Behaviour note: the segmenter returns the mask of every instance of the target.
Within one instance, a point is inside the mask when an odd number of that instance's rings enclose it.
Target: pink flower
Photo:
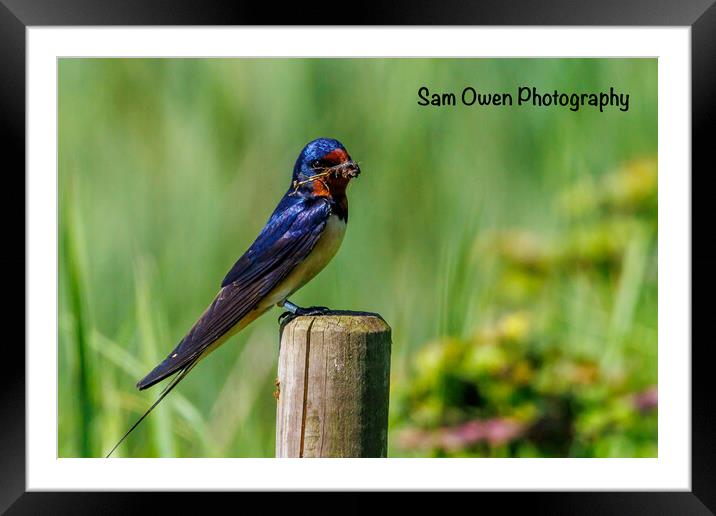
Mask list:
[[[646,412],[658,408],[658,386],[653,386],[639,393],[638,393],[633,396],[633,403],[635,408],[641,412]]]
[[[400,447],[421,449],[430,448],[439,448],[450,451],[455,451],[467,448],[481,442],[485,442],[492,446],[498,446],[509,442],[521,436],[525,430],[524,425],[512,420],[503,418],[495,418],[486,420],[473,420],[455,426],[445,427],[432,431],[425,431],[413,428],[404,430],[399,436]]]

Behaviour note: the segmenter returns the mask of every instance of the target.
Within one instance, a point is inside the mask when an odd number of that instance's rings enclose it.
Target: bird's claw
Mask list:
[[[288,311],[284,311],[278,318],[279,325],[280,323],[281,325],[284,321],[288,322],[295,318],[296,314],[293,313]]]
[[[299,316],[308,316],[323,315],[332,310],[328,307],[322,306],[312,306],[305,308],[297,308],[294,312],[286,311],[281,314],[278,319],[279,324],[290,321]]]
[[[317,315],[322,315],[330,311],[330,308],[323,306],[311,306],[313,307],[302,308],[297,311],[296,315],[304,315],[308,316]]]

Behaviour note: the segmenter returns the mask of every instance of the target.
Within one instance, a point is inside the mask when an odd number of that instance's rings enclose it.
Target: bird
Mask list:
[[[274,306],[282,307],[286,310],[279,319],[327,313],[329,308],[321,306],[301,307],[290,301],[289,297],[317,275],[337,253],[345,234],[348,220],[348,201],[346,191],[351,180],[359,175],[361,170],[340,141],[332,138],[317,138],[306,144],[299,154],[294,166],[290,185],[256,239],[226,274],[214,299],[172,351],[136,385],[139,390],[147,389],[174,375],[157,400],[127,432],[109,453],[108,458],[134,429],[193,368],[197,363]]]

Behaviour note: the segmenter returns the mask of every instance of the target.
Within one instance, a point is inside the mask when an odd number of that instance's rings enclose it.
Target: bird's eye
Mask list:
[[[314,160],[312,163],[312,167],[316,168],[320,167],[321,163],[320,160]]]

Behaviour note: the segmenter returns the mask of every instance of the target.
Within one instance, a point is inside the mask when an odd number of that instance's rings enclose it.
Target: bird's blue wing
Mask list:
[[[330,205],[324,199],[308,200],[300,198],[285,197],[253,244],[231,269],[222,283],[222,287],[217,296],[188,333],[164,361],[136,385],[141,390],[151,386],[195,362],[208,347],[227,332],[244,317],[309,254],[321,236],[330,215]]]
[[[240,279],[244,279],[253,272],[257,272],[260,267],[256,266],[272,257],[266,252],[275,246],[285,236],[291,237],[296,236],[296,231],[302,231],[310,228],[311,224],[319,223],[329,217],[324,211],[329,209],[327,203],[321,202],[311,205],[305,198],[285,195],[254,242],[249,248],[237,261],[226,275],[221,284],[222,288]]]

